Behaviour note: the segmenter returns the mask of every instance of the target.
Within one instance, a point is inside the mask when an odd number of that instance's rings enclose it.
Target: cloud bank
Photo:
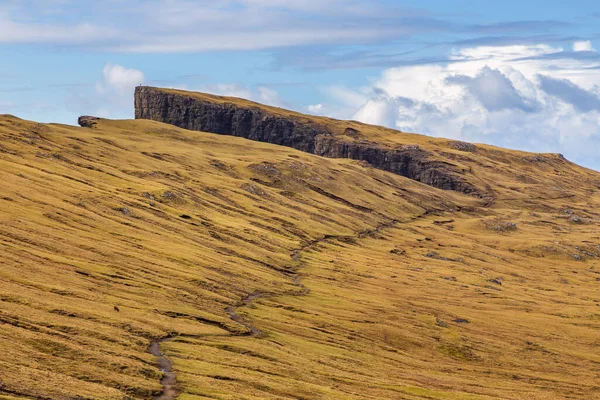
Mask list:
[[[132,53],[169,53],[238,50],[252,50],[312,44],[360,43],[385,38],[399,37],[425,30],[431,30],[431,24],[424,28],[426,16],[409,9],[389,6],[385,1],[333,0],[326,2],[315,0],[197,0],[132,0],[126,3],[121,0],[106,0],[99,6],[90,1],[68,0],[7,0],[0,5],[0,43],[23,44],[49,44],[69,46],[87,46],[99,49]],[[399,19],[407,19],[400,23],[395,23]]]
[[[5,0],[0,3],[0,44],[46,44],[81,47],[129,53],[181,53],[217,51],[278,49],[299,46],[322,45],[326,46],[345,45],[353,46],[393,41],[425,33],[458,33],[474,35],[505,34],[532,32],[551,32],[569,27],[569,23],[551,20],[533,21],[507,21],[499,23],[476,25],[456,21],[449,16],[442,18],[428,11],[402,6],[390,0],[180,0],[107,0],[100,2],[85,0]],[[586,46],[584,41],[577,46]]]
[[[587,43],[575,43],[576,53],[547,45],[482,47],[463,48],[452,52],[447,63],[441,64],[410,65],[387,69],[369,87],[354,91],[355,96],[363,100],[358,109],[340,107],[340,88],[327,88],[331,101],[318,109],[310,108],[313,113],[338,112],[338,116],[429,135],[496,144],[501,146],[541,152],[563,152],[568,158],[600,169],[600,157],[596,154],[600,140],[600,55]],[[577,56],[584,51],[585,57]]]

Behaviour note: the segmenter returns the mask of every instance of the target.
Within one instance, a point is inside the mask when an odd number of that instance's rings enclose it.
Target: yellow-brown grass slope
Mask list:
[[[600,346],[598,190],[600,175],[554,157],[496,150],[468,154],[449,148],[447,154],[469,158],[469,166],[494,195],[494,202],[436,189],[355,161],[326,159],[285,148],[237,138],[187,131],[150,121],[100,121],[93,129],[38,124],[3,115],[0,119],[0,343],[0,398],[96,399],[149,398],[161,393],[160,374],[148,349],[151,340],[174,337],[160,346],[173,365],[181,399],[523,399],[599,398]],[[242,323],[231,320],[227,310],[234,310]],[[254,300],[246,305],[242,300],[251,293]]]
[[[242,99],[180,90],[146,87],[138,87],[136,91],[136,115],[193,129],[203,125],[211,132],[239,135],[273,143],[289,143],[292,147],[331,157],[346,157],[361,160],[371,160],[385,170],[391,171],[409,169],[399,174],[412,177],[422,182],[431,181],[432,186],[447,188],[449,182],[439,182],[445,178],[455,181],[456,190],[473,194],[492,202],[497,198],[531,200],[535,198],[569,196],[569,189],[577,190],[582,182],[597,181],[599,176],[567,161],[559,154],[538,154],[513,151],[482,144],[474,144],[410,133],[362,123],[303,114]],[[287,127],[288,134],[296,137],[297,144],[285,139],[281,133]],[[425,176],[413,170],[412,165],[424,168]],[[400,152],[406,156],[393,160],[394,152]],[[312,148],[297,137],[302,137],[317,148]],[[403,167],[393,164],[408,164]],[[253,129],[259,132],[246,132]]]

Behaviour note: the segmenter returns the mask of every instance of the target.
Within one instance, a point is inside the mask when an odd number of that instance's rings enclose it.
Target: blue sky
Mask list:
[[[238,96],[314,114],[356,119],[403,130],[541,152],[560,152],[573,161],[600,171],[600,51],[600,2],[584,0],[507,0],[500,2],[477,0],[370,0],[103,0],[0,0],[0,113],[8,113],[32,120],[73,124],[81,113],[113,118],[132,118],[132,88],[140,83]]]

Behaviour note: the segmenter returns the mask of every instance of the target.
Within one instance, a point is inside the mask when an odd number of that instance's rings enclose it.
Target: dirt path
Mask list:
[[[150,352],[157,357],[157,363],[163,375],[161,382],[163,389],[162,394],[154,398],[154,400],[175,400],[178,394],[176,386],[176,374],[172,369],[172,363],[160,350],[160,344],[175,339],[172,337],[152,341],[150,348]],[[321,243],[331,240],[357,239],[371,237],[375,235],[384,229],[391,228],[402,222],[398,220],[391,220],[380,223],[376,228],[359,232],[355,236],[341,235],[326,235],[323,237],[312,241],[300,248],[292,250],[289,257],[295,262],[301,262],[296,271],[301,268],[304,264],[301,260],[302,253],[310,250]],[[255,292],[244,297],[238,305],[229,307],[225,310],[231,319],[238,324],[248,329],[248,336],[255,337],[263,333],[250,322],[243,319],[237,312],[238,308],[250,306],[257,299],[267,297],[266,293]],[[301,281],[303,276],[297,272],[291,273],[282,272],[281,273],[289,278],[293,278],[293,284],[302,290],[294,295],[301,296],[307,295],[311,291]],[[414,218],[404,223],[409,223],[426,216],[430,213],[427,210],[425,213]]]
[[[242,300],[241,304],[235,307],[227,307],[226,311],[232,320],[237,323],[249,329],[250,336],[257,336],[261,334],[261,331],[249,322],[243,320],[236,312],[238,308],[251,305],[253,301],[264,296],[260,293],[253,293],[248,295]]]
[[[160,382],[163,388],[161,395],[154,397],[154,400],[174,400],[178,394],[176,387],[176,375],[172,368],[172,362],[160,351],[160,343],[163,343],[172,340],[172,338],[165,338],[151,342],[150,349],[150,353],[156,357],[156,361],[160,370],[163,374],[163,377]]]

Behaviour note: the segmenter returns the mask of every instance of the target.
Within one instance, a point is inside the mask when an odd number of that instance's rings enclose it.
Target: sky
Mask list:
[[[592,0],[227,0],[0,0],[0,112],[35,121],[74,124],[80,114],[111,118],[133,118],[133,88],[140,84],[242,97],[303,112],[388,126],[399,130],[537,152],[562,153],[567,159],[600,171],[600,2]]]

